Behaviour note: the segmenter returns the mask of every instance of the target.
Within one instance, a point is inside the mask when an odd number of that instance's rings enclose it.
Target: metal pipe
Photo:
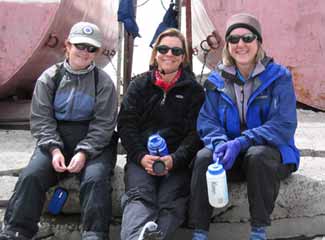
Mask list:
[[[193,53],[192,44],[192,21],[191,4],[191,0],[186,0],[185,4],[186,10],[186,37],[188,45],[189,57],[190,67],[192,71],[192,57]]]

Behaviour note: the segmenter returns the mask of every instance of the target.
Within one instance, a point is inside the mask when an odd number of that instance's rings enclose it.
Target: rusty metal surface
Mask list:
[[[0,98],[4,98],[13,95],[25,97],[31,94],[36,80],[43,70],[64,58],[64,42],[72,25],[76,22],[81,21],[90,21],[96,23],[100,27],[104,34],[103,53],[95,61],[101,66],[106,65],[114,55],[116,50],[118,33],[117,16],[118,0],[111,1],[101,0],[47,0],[29,1],[20,0],[4,1],[0,0],[0,92]]]
[[[298,101],[321,110],[325,110],[325,69],[324,65],[325,45],[325,33],[324,29],[325,21],[325,1],[321,0],[306,0],[286,1],[278,0],[270,1],[262,0],[258,1],[254,0],[217,0],[201,0],[207,15],[217,33],[224,37],[226,20],[234,13],[243,12],[248,12],[256,15],[262,24],[263,45],[268,55],[274,57],[276,61],[286,66],[292,71],[296,93]],[[221,51],[215,51],[213,57],[210,56],[210,68],[220,57]],[[207,36],[201,35],[198,39],[204,40]],[[203,11],[202,16],[205,16]],[[193,21],[196,21],[194,16]]]

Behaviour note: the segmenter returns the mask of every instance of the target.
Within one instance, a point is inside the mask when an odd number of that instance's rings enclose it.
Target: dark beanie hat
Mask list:
[[[246,13],[241,13],[233,15],[232,15],[227,22],[226,26],[226,30],[225,39],[229,35],[231,31],[237,28],[244,28],[248,29],[253,33],[257,35],[257,39],[262,43],[261,25],[260,24],[256,17],[250,14]]]

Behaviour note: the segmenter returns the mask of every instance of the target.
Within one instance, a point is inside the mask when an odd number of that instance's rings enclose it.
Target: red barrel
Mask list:
[[[103,51],[96,61],[101,66],[106,65],[115,54],[117,49],[118,27],[117,16],[118,0],[111,1],[105,0],[40,0],[36,1],[24,0],[18,0],[16,1],[0,1],[0,94],[0,98],[4,98],[15,95],[19,97],[26,97],[31,95],[34,84],[37,78],[44,69],[55,63],[64,59],[64,42],[72,25],[79,21],[89,21],[98,25],[104,34]]]
[[[264,47],[269,55],[275,58],[275,60],[289,68],[293,75],[295,89],[298,101],[321,110],[325,110],[325,69],[324,65],[325,45],[325,33],[324,29],[325,19],[325,2],[322,0],[307,0],[291,1],[275,0],[271,1],[263,0],[231,0],[201,0],[202,9],[198,7],[194,10],[193,21],[193,28],[195,25],[195,21],[207,22],[210,20],[214,29],[220,36],[224,37],[226,20],[233,14],[241,12],[246,12],[255,15],[260,21],[262,26],[263,42]],[[208,65],[214,65],[220,58],[221,51],[216,50],[207,57]],[[200,29],[195,31],[199,36],[193,37],[203,41],[209,33],[203,34],[202,29],[205,27],[201,25]],[[221,42],[220,47],[222,47],[224,42]]]

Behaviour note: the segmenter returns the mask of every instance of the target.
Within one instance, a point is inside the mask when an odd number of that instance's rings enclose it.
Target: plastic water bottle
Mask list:
[[[159,156],[161,157],[169,154],[166,142],[164,138],[163,138],[158,134],[153,134],[155,135],[151,135],[148,140],[147,147],[150,154],[151,155]],[[162,174],[165,172],[166,168],[165,162],[160,159],[157,159],[153,164],[152,166],[153,170],[154,173],[158,174]]]
[[[207,184],[208,192],[208,197],[210,205],[216,208],[221,208],[227,205],[228,201],[229,201],[228,196],[228,191],[226,174],[224,169],[222,165],[217,162],[216,163],[210,164],[206,173]]]
[[[169,154],[166,142],[164,138],[163,138],[158,134],[154,134],[150,136],[148,140],[147,147],[150,154],[151,155],[160,156],[164,156]]]

